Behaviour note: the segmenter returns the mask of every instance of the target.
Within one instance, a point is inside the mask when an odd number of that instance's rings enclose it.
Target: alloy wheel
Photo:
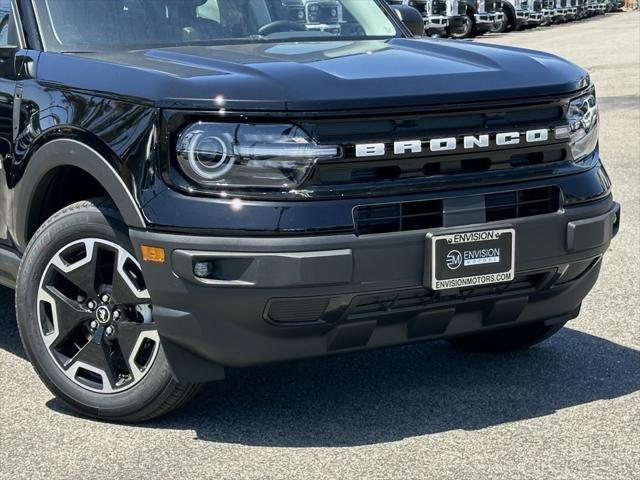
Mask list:
[[[106,394],[121,392],[139,383],[150,370],[159,350],[160,342],[156,325],[153,321],[150,297],[143,280],[141,269],[136,259],[127,250],[116,244],[99,238],[91,238],[72,242],[58,251],[46,266],[39,285],[37,314],[43,342],[58,368],[77,385],[91,391]]]

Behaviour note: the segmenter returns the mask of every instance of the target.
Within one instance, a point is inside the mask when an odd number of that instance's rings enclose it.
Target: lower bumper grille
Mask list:
[[[360,297],[354,300],[353,306],[349,313],[349,318],[353,320],[360,316],[366,317],[376,314],[396,313],[406,309],[412,309],[431,306],[440,301],[458,300],[497,294],[523,292],[527,290],[536,290],[548,276],[549,272],[518,275],[513,282],[503,284],[465,289],[460,290],[457,296],[442,296],[437,292],[422,288],[414,290],[377,295]]]
[[[444,200],[430,200],[426,201],[393,203],[389,204],[359,206],[354,209],[354,226],[356,235],[362,235],[387,233],[439,228],[444,226]],[[556,187],[544,187],[532,189],[497,193],[484,195],[484,221],[489,222],[521,218],[557,212],[560,207],[560,190]]]

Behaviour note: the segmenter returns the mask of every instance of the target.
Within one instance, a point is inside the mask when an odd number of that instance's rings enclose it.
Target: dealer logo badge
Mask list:
[[[446,259],[446,263],[447,267],[451,270],[457,270],[462,264],[462,254],[457,250],[451,250],[447,255]]]

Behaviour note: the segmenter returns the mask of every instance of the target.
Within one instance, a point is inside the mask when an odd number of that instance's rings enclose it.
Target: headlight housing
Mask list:
[[[336,158],[339,154],[339,148],[335,146],[320,146],[301,128],[295,125],[277,124],[239,124],[199,122],[184,129],[177,139],[176,156],[180,169],[189,180],[202,187],[224,190],[246,190],[289,191],[300,187],[308,177],[315,163],[321,158]]]
[[[568,107],[567,116],[568,126],[560,127],[556,129],[556,138],[570,138],[570,144],[574,161],[578,162],[584,159],[593,153],[596,148],[598,143],[599,121],[599,115],[595,93],[592,92],[571,101]]]

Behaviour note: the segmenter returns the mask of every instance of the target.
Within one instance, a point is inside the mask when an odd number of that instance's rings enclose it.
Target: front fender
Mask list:
[[[134,228],[145,228],[147,223],[138,204],[129,188],[110,162],[95,149],[77,140],[71,139],[54,139],[43,145],[34,152],[20,180],[15,188],[14,217],[16,243],[23,249],[27,245],[30,228],[30,213],[42,199],[46,189],[40,188],[54,170],[59,167],[71,166],[84,170],[98,181],[109,195],[120,212],[126,224]]]

